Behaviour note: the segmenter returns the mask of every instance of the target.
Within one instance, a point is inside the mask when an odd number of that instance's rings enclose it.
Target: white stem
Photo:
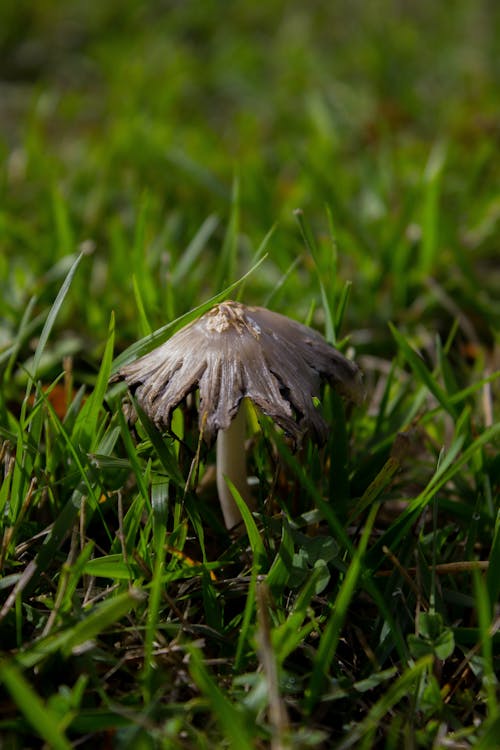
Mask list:
[[[247,484],[245,446],[246,426],[245,405],[242,403],[237,414],[227,430],[219,430],[217,437],[216,452],[216,476],[219,499],[226,527],[230,529],[241,522],[242,518],[231,492],[225,480],[225,476],[232,482],[249,507],[253,507],[251,495]]]

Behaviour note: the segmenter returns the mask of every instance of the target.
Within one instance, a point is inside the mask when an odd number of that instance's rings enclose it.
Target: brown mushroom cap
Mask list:
[[[321,379],[327,380],[339,393],[356,402],[362,398],[363,391],[361,371],[355,363],[345,358],[317,332],[284,316],[260,307],[248,307],[234,301],[224,301],[179,331],[164,344],[119,371],[116,379],[125,380],[140,405],[158,427],[169,429],[173,411],[188,394],[198,388],[200,393],[199,424],[205,440],[210,443],[218,431],[227,429],[238,410],[242,399],[247,397],[297,442],[309,431],[315,440],[324,441],[327,435],[327,425],[313,402],[313,397],[319,396]]]

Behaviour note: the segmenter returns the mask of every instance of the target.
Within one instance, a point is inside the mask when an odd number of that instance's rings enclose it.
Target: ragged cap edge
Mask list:
[[[220,429],[226,429],[234,417],[243,398],[248,398],[298,443],[308,431],[317,442],[323,442],[327,434],[328,426],[313,404],[313,397],[320,393],[316,378],[325,380],[344,397],[357,404],[361,404],[365,396],[362,372],[356,364],[342,355],[317,332],[287,317],[259,307],[248,307],[230,300],[216,306],[174,334],[168,341],[134,362],[126,365],[113,375],[109,382],[125,381],[142,406],[158,427],[170,429],[171,414],[189,393],[199,388],[201,397],[199,423],[205,439],[210,444]],[[235,353],[225,362],[226,392],[222,390],[221,362],[227,351]],[[186,370],[186,379],[176,384],[181,370]],[[287,352],[295,368],[286,367]]]

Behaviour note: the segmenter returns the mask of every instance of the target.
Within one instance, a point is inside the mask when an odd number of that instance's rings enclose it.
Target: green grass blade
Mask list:
[[[481,737],[475,742],[474,747],[475,750],[495,750],[498,746],[498,739],[500,735],[500,716],[497,716],[492,719],[490,718],[483,722],[481,729]]]
[[[219,223],[219,219],[216,215],[212,214],[205,219],[195,235],[183,252],[172,273],[172,284],[175,286],[181,283],[188,274],[199,258],[205,249],[208,241],[215,231]]]
[[[487,587],[479,571],[473,570],[474,582],[474,589],[480,636],[483,671],[482,679],[484,691],[485,691],[489,717],[495,717],[499,715],[498,692],[498,677],[495,671],[494,665],[493,642],[491,627],[492,627],[492,619],[493,607],[489,600]]]
[[[68,211],[67,204],[59,188],[55,184],[52,190],[52,208],[56,232],[55,232],[57,243],[57,254],[60,259],[75,247],[75,241]]]
[[[299,482],[304,491],[309,495],[327,522],[334,537],[343,545],[345,549],[351,552],[353,551],[352,543],[345,531],[345,527],[340,521],[337,515],[328,502],[326,502],[302,465],[292,453],[279,433],[273,432],[273,440],[280,455],[286,465],[292,472]]]
[[[323,307],[325,314],[325,337],[330,343],[334,344],[336,340],[336,336],[335,321],[326,284],[327,283],[334,287],[335,279],[326,279],[323,277],[331,275],[328,271],[324,272],[320,266],[321,263],[320,252],[313,235],[304,217],[302,210],[297,209],[294,214],[299,224],[304,243],[310,254],[313,260],[320,289]]]
[[[147,435],[153,446],[169,478],[173,481],[180,487],[184,487],[185,481],[182,475],[175,455],[169,445],[155,425],[134,399],[132,399],[135,408]]]
[[[134,444],[124,415],[121,408],[119,408],[117,413],[119,422],[122,440],[129,458],[138,488],[143,499],[149,505],[149,495],[148,488],[145,481],[144,472],[141,466],[135,445]]]
[[[85,496],[78,490],[74,490],[70,498],[66,503],[54,522],[49,535],[40,549],[34,561],[35,572],[25,591],[30,592],[36,585],[40,577],[50,565],[54,559],[64,539],[70,532],[79,512]]]
[[[2,482],[0,485],[0,518],[7,522],[8,516],[5,510],[8,502],[11,497],[11,486],[13,474],[15,470],[15,464],[11,463],[4,473],[4,477]],[[0,524],[0,532],[3,533],[4,525],[3,520]],[[17,513],[13,512],[11,520],[18,518]]]
[[[194,160],[179,148],[171,148],[166,155],[167,161],[179,168],[198,186],[204,188],[210,195],[213,194],[226,201],[230,200],[230,195],[226,185],[213,174],[204,164]]]
[[[256,602],[256,585],[258,573],[257,565],[253,566],[241,624],[239,632],[234,662],[234,673],[236,673],[241,669],[243,662],[243,650],[250,637],[252,617],[255,618]]]
[[[280,546],[277,554],[272,564],[266,579],[269,589],[275,598],[281,593],[289,579],[291,570],[294,552],[294,545],[293,538],[290,531],[290,525],[285,517],[283,517],[282,524],[282,533]]]
[[[92,502],[93,507],[96,507],[98,499],[96,492],[95,484],[92,479],[93,471],[89,464],[87,455],[83,453],[78,445],[76,445],[60,420],[50,402],[46,399],[46,406],[53,425],[56,431],[70,454],[81,480],[81,489],[86,491]]]
[[[238,247],[240,216],[240,198],[239,177],[235,176],[233,183],[231,199],[231,211],[227,229],[219,256],[216,268],[216,288],[220,288],[225,284],[230,283],[235,276],[236,270]]]
[[[53,713],[49,706],[44,703],[17,667],[12,663],[5,661],[0,663],[0,679],[5,685],[19,709],[33,728],[38,736],[44,740],[52,750],[71,750],[72,745],[58,726],[59,716]]]
[[[163,588],[160,584],[164,567],[166,536],[166,529],[168,514],[169,481],[157,480],[152,484],[151,496],[153,531],[152,544],[154,548],[154,562],[153,577],[151,583],[151,592],[148,611],[147,632],[146,642],[151,656],[155,629],[158,618],[161,596]]]
[[[96,577],[128,581],[132,582],[141,577],[139,566],[124,561],[122,552],[118,553],[97,557],[87,561],[83,569],[83,573]]]
[[[425,278],[430,275],[436,264],[436,258],[439,247],[438,225],[439,221],[439,205],[441,178],[445,162],[446,152],[443,143],[437,143],[432,150],[425,169],[423,183],[424,191],[422,217],[422,239],[420,251],[420,271]]]
[[[140,197],[137,219],[132,248],[130,253],[131,271],[134,284],[134,289],[137,293],[136,301],[140,310],[144,311],[139,321],[148,328],[147,311],[153,309],[157,303],[157,291],[158,287],[153,277],[149,257],[149,248],[147,236],[148,223],[152,199],[149,191],[144,190]]]
[[[39,338],[32,365],[31,376],[35,380],[38,375],[41,360],[49,337],[55,322],[72,282],[84,254],[80,253],[76,258],[71,267],[61,287],[51,308]]]
[[[79,646],[94,639],[137,607],[144,600],[144,594],[137,588],[129,588],[128,590],[109,598],[95,606],[91,612],[73,626],[68,626],[59,633],[45,637],[37,641],[25,651],[18,654],[17,661],[22,666],[31,667],[55,653],[61,652],[65,657],[69,657],[72,651]]]
[[[270,229],[265,235],[263,239],[257,249],[252,259],[252,266],[258,262],[263,258],[266,253],[268,245],[276,229],[276,225],[273,225]],[[245,279],[239,286],[238,291],[234,298],[238,301],[241,301],[244,297],[246,287],[247,279]]]
[[[400,467],[405,454],[405,450],[407,446],[407,437],[402,432],[396,439],[392,448],[391,454],[375,477],[368,486],[361,497],[350,512],[349,517],[351,521],[358,517],[374,502],[381,493],[389,484]]]
[[[140,332],[142,337],[150,336],[152,332],[152,329],[147,316],[142,291],[136,275],[132,275],[132,281],[135,301],[138,312],[138,323]]]
[[[462,434],[454,439],[444,458],[424,489],[409,505],[401,515],[381,537],[368,553],[368,567],[380,565],[384,558],[382,549],[385,545],[394,551],[393,545],[398,545],[418,516],[428,504],[436,493],[459,472],[461,468],[471,460],[477,452],[490,442],[493,444],[500,434],[500,424],[496,424],[486,430],[473,441],[461,454],[464,438]]]
[[[475,456],[482,448],[490,443],[495,446],[496,441],[500,435],[500,422],[487,429],[471,442],[463,452],[455,459],[454,450],[452,453],[452,448],[459,443],[460,434],[455,440],[448,452],[449,456],[447,461],[441,465],[429,483],[424,493],[427,497],[436,492],[455,476],[465,464],[472,460]]]
[[[164,586],[162,579],[165,565],[165,534],[166,530],[165,519],[156,524],[154,545],[155,549],[155,554],[152,579],[148,601],[148,606],[146,622],[144,648],[144,663],[142,677],[144,688],[144,695],[145,705],[149,704],[152,699],[154,691],[154,675],[156,666],[153,654]],[[156,502],[159,498],[158,494],[162,494],[162,499],[166,495],[167,483],[154,487],[152,503],[154,512]]]
[[[172,334],[177,330],[201,315],[215,305],[225,299],[236,289],[265,262],[267,256],[264,256],[258,261],[242,276],[236,281],[230,284],[221,292],[213,296],[205,302],[194,308],[190,311],[158,329],[152,334],[141,339],[129,347],[114,360],[111,373],[115,373],[126,364],[150,351],[154,348],[162,343]]]
[[[405,337],[398,331],[396,327],[389,323],[390,329],[403,355],[412,369],[419,382],[422,382],[435,397],[440,404],[452,417],[456,417],[456,411],[452,403],[445,392],[440,386],[433,375],[427,368],[424,362],[408,343]]]
[[[223,731],[225,737],[229,742],[231,747],[241,750],[255,750],[254,738],[239,707],[229,701],[205,667],[201,654],[194,648],[189,648],[189,667],[191,675],[196,684],[208,701],[215,716]]]
[[[277,281],[272,289],[264,301],[263,306],[269,308],[276,308],[275,298],[278,297],[281,290],[285,285],[288,279],[292,278],[296,270],[300,265],[302,261],[301,257],[299,256],[293,260],[285,271]],[[241,298],[239,294],[237,298]]]
[[[12,476],[11,491],[11,499],[8,516],[11,523],[15,523],[27,492],[33,465],[33,459],[31,451],[27,447],[27,425],[23,425],[23,414],[21,414],[21,420],[17,423],[16,438],[15,463]],[[23,408],[26,402],[26,398],[23,405]]]
[[[256,564],[260,573],[267,564],[267,556],[264,545],[251,511],[246,503],[231,480],[226,475],[225,480],[229,488],[241,514],[248,536],[254,559],[255,566]]]
[[[30,327],[30,319],[37,300],[33,296],[29,301],[24,311],[13,342],[9,347],[0,354],[0,367],[5,360],[7,362],[3,376],[6,382],[10,379],[22,343],[29,334],[33,320]]]
[[[415,688],[421,676],[432,667],[433,655],[426,655],[405,670],[403,674],[397,679],[377,702],[373,705],[368,714],[364,719],[352,727],[346,738],[337,745],[337,750],[345,750],[354,746],[363,750],[371,750],[375,745],[375,735],[380,724],[392,708],[401,700],[407,697],[411,690]]]
[[[274,628],[272,636],[273,644],[278,662],[282,664],[289,655],[294,651],[313,629],[319,627],[315,619],[310,619],[312,600],[316,593],[317,584],[322,574],[320,567],[314,567],[311,572],[306,582],[299,593],[292,609],[285,621]]]
[[[115,329],[114,314],[112,313],[109,325],[107,341],[98,376],[92,393],[82,407],[75,423],[72,436],[72,440],[82,449],[88,451],[95,450],[99,437],[99,433],[97,428],[100,418],[105,394],[108,386],[113,356],[114,339]]]
[[[498,508],[496,517],[494,534],[489,557],[489,567],[486,576],[486,582],[489,598],[491,602],[495,602],[499,600],[500,596],[500,509]]]
[[[70,612],[74,605],[74,596],[78,586],[85,567],[93,551],[95,546],[93,542],[88,542],[83,548],[75,561],[71,565],[67,565],[63,568],[58,587],[58,593],[56,597],[56,601],[60,600],[59,612]]]
[[[340,331],[342,326],[343,321],[349,300],[352,287],[352,281],[346,281],[343,286],[340,294],[335,313],[335,328],[336,332]]]
[[[323,633],[320,642],[314,661],[311,677],[305,695],[305,711],[310,714],[319,699],[326,677],[337,648],[343,624],[347,615],[347,611],[358,583],[359,578],[362,572],[362,561],[378,510],[375,505],[371,510],[364,528],[359,545],[355,552],[335,600],[334,608]]]

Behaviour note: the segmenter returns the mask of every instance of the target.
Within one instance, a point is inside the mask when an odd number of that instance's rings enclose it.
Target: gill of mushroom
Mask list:
[[[357,403],[363,396],[362,374],[357,365],[342,355],[316,331],[289,318],[261,307],[248,306],[229,300],[215,306],[199,318],[178,331],[164,344],[132,363],[121,368],[113,379],[125,380],[141,407],[160,429],[169,429],[173,410],[194,390],[199,389],[199,427],[205,442],[210,445],[217,437],[217,488],[226,527],[230,529],[241,521],[241,516],[225,478],[229,478],[248,505],[254,507],[247,484],[244,445],[246,431],[243,399],[247,399],[272,419],[298,445],[306,432],[319,443],[325,442],[329,428],[313,402],[320,394],[321,381],[325,380],[342,395]]]

